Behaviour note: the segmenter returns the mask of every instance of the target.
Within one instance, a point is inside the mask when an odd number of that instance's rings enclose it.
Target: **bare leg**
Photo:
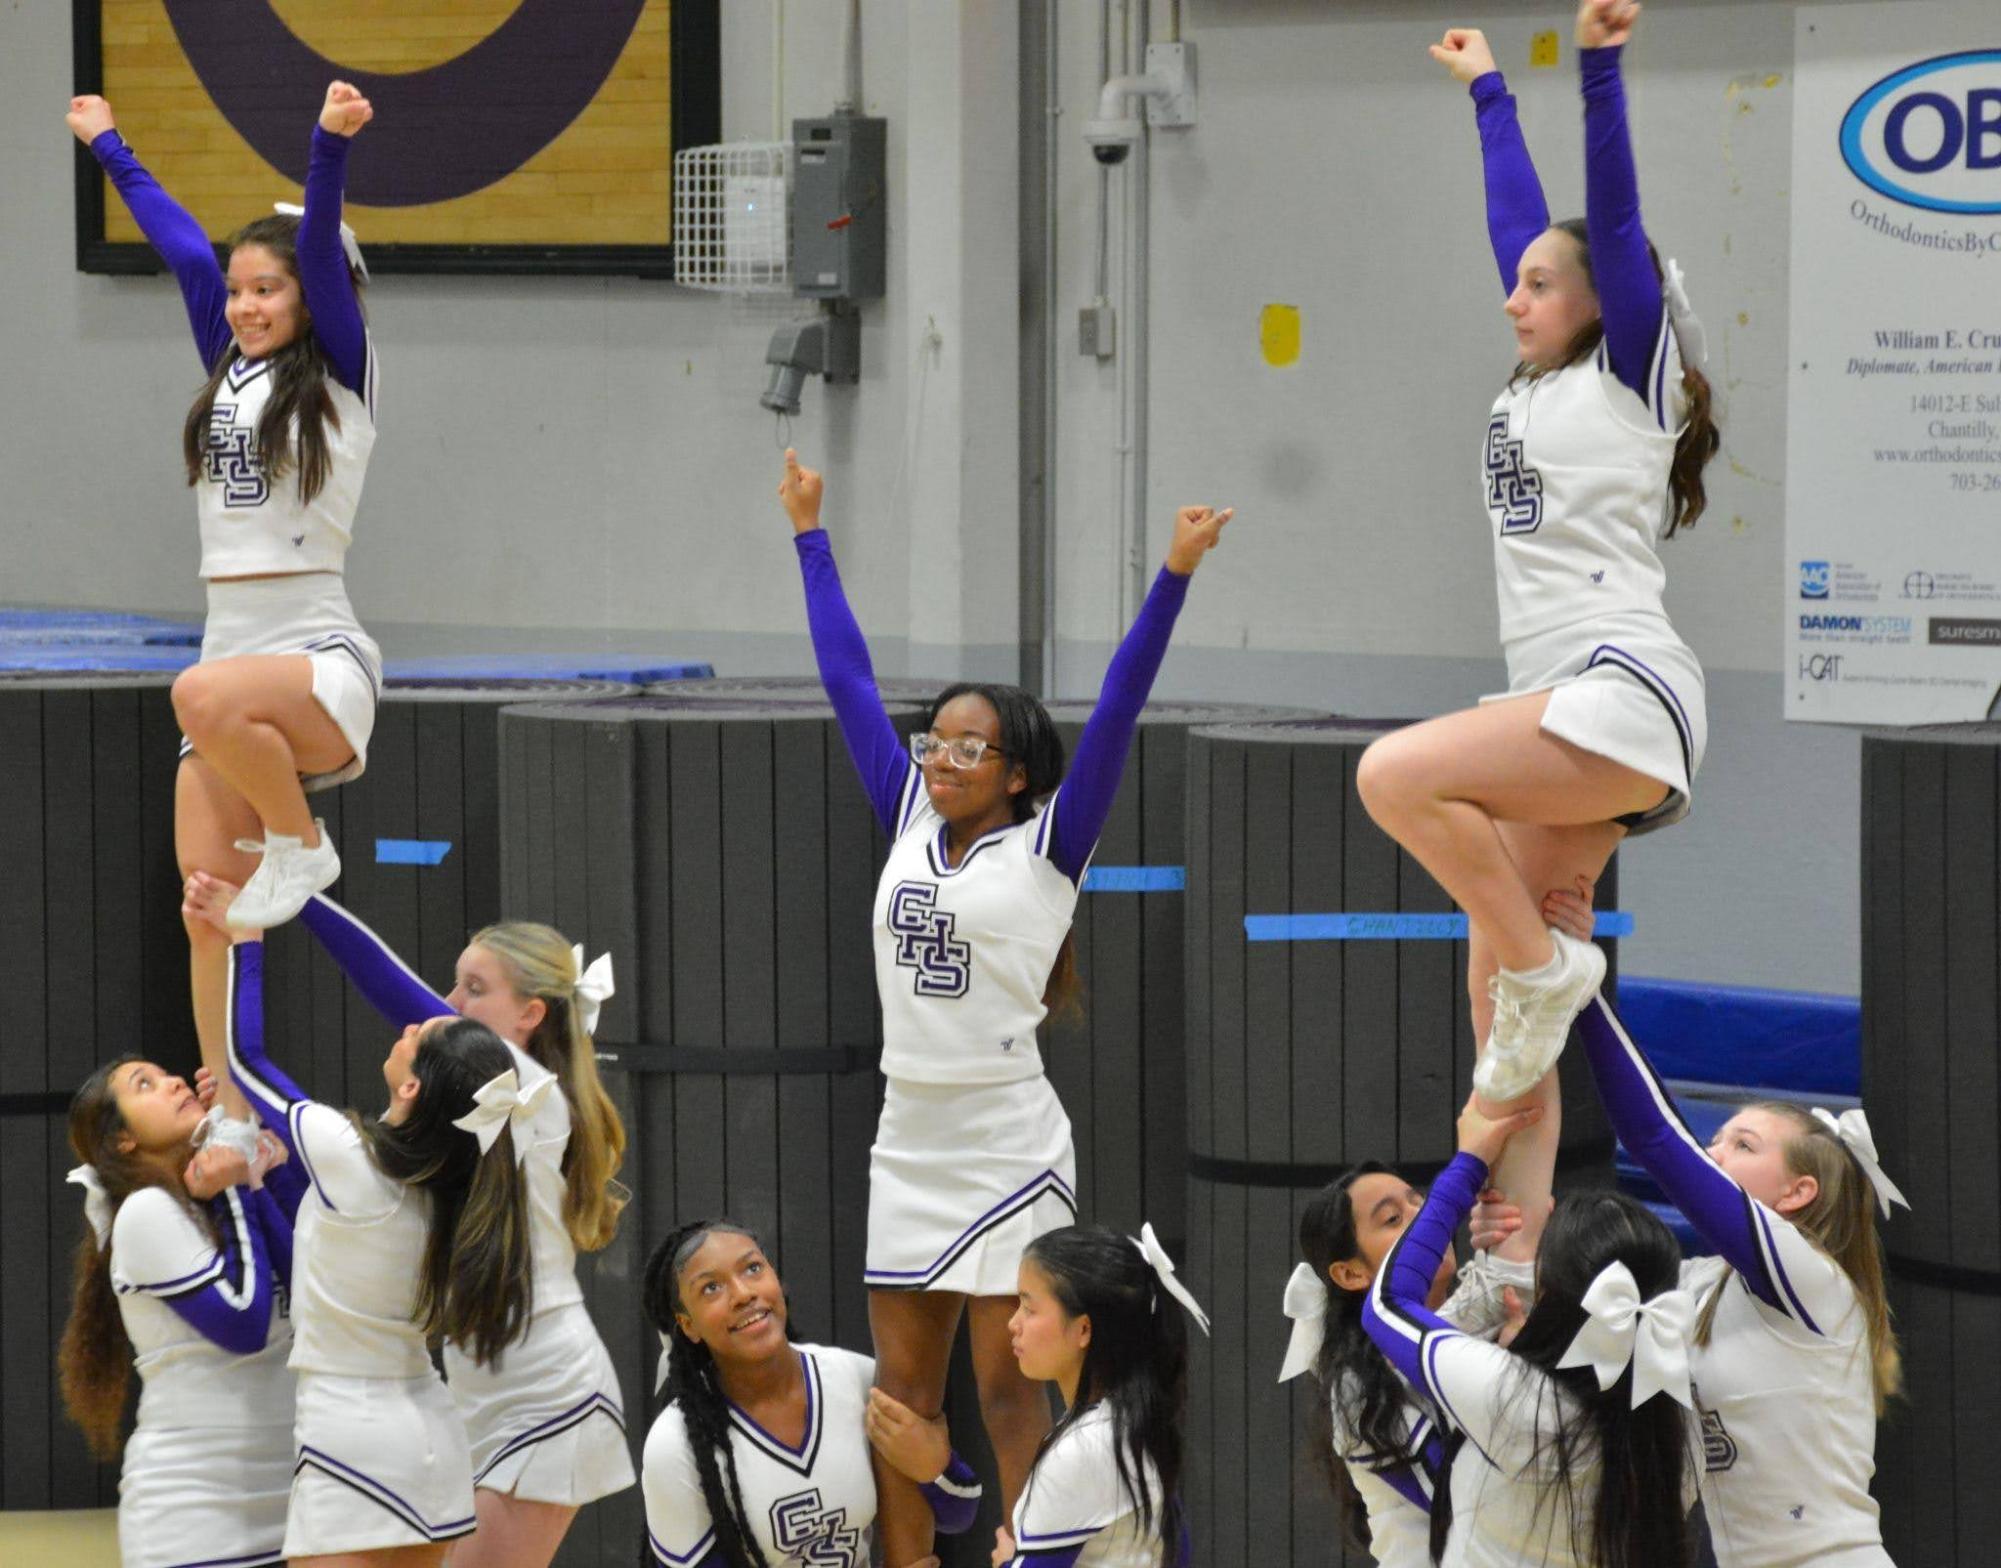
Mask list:
[[[450,1568],[548,1568],[578,1511],[574,1506],[535,1502],[483,1488],[475,1492],[478,1523],[475,1533],[453,1545],[449,1557]]]
[[[441,1568],[449,1543],[440,1543],[435,1545],[397,1547],[371,1551],[316,1555],[289,1559],[291,1568]]]
[[[1534,895],[1525,886],[1497,830],[1496,819],[1554,827],[1596,825],[1658,805],[1666,787],[1658,780],[1542,732],[1539,725],[1549,694],[1539,693],[1442,716],[1389,734],[1369,747],[1358,769],[1357,786],[1373,819],[1415,857],[1482,930],[1496,962],[1512,971],[1531,971],[1548,962],[1554,951]]]
[[[1025,1378],[1013,1353],[1008,1323],[1017,1307],[1016,1297],[975,1297],[969,1304],[971,1349],[983,1419],[1000,1470],[1003,1520],[1010,1520],[1041,1441],[1053,1423],[1047,1386]]]
[[[255,811],[201,756],[190,756],[181,762],[176,782],[176,851],[183,879],[200,869],[240,884],[255,868],[255,859],[233,847],[239,837],[256,836],[260,830]],[[189,938],[192,1003],[202,1062],[216,1078],[225,1115],[247,1120],[250,1110],[229,1076],[225,1034],[229,936],[210,920],[184,909],[183,920]]]
[[[1493,1181],[1522,1212],[1522,1228],[1494,1250],[1504,1259],[1532,1261],[1547,1221],[1561,1128],[1561,1096],[1558,1075],[1551,1071],[1538,1084],[1530,1097],[1544,1108],[1543,1120],[1511,1139],[1493,1173]],[[1524,887],[1539,908],[1543,895],[1552,888],[1575,888],[1580,880],[1593,886],[1626,830],[1613,821],[1572,827],[1542,827],[1503,821],[1494,825]],[[1486,1041],[1493,1008],[1486,984],[1496,968],[1492,949],[1475,925],[1469,940],[1468,988],[1477,1041]]]
[[[876,1384],[922,1418],[933,1419],[942,1414],[953,1339],[967,1298],[956,1292],[870,1291],[870,1322],[876,1352]],[[877,1461],[878,1533],[886,1568],[920,1562],[932,1554],[935,1532],[931,1509],[916,1485],[884,1463]]]
[[[319,843],[299,775],[334,772],[352,758],[355,750],[312,694],[312,662],[303,655],[242,657],[195,665],[176,678],[172,695],[180,728],[202,759],[247,802],[266,830],[300,838],[309,847]]]

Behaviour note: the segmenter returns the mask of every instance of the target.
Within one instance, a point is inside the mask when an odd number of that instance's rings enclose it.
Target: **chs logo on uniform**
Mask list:
[[[784,1554],[784,1563],[802,1568],[855,1568],[867,1559],[861,1548],[861,1530],[847,1527],[845,1509],[824,1507],[818,1488],[781,1498],[770,1507],[773,1544]]]
[[[891,893],[886,924],[897,939],[896,964],[915,971],[913,983],[917,996],[954,998],[966,995],[970,977],[970,945],[955,938],[956,916],[935,907],[937,888],[934,884],[912,881],[899,884]]]
[[[268,488],[253,442],[254,431],[234,423],[235,405],[214,404],[205,440],[204,463],[206,477],[223,489],[225,505],[233,507],[260,505],[268,498]]]
[[[1840,149],[1845,162],[1861,183],[1891,200],[1928,211],[1969,215],[2001,213],[2001,48],[1947,54],[1911,64],[1879,80],[1854,101],[1841,122]]]
[[[1829,597],[1832,577],[1831,563],[1827,561],[1801,561],[1800,566],[1800,597],[1804,599],[1825,599]]]
[[[1509,439],[1508,415],[1498,413],[1490,420],[1485,447],[1485,465],[1488,477],[1487,494],[1489,508],[1499,517],[1503,534],[1527,533],[1538,529],[1542,515],[1542,481],[1539,472],[1524,463],[1522,441]]]

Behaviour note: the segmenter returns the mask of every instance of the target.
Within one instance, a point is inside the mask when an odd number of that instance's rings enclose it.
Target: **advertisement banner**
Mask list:
[[[1797,16],[1792,212],[1785,628],[1786,717],[1799,720],[1908,724],[2001,718],[2001,231],[2001,9],[1988,0],[1801,6]]]

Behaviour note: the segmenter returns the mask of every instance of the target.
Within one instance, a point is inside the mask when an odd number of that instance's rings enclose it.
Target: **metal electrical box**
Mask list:
[[[791,223],[795,296],[817,299],[855,301],[882,297],[886,280],[886,119],[838,114],[830,118],[794,120],[794,180]]]

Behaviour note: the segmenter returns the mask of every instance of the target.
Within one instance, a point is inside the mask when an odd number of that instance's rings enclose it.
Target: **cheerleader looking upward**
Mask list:
[[[580,951],[547,925],[503,921],[477,933],[457,960],[455,982],[447,997],[430,990],[377,935],[338,903],[314,894],[300,918],[371,1004],[399,1029],[453,1012],[486,1025],[508,1046],[524,1094],[554,1076],[554,1089],[540,1093],[532,1119],[519,1134],[530,1215],[534,1308],[522,1339],[498,1362],[484,1363],[457,1341],[446,1341],[444,1358],[449,1390],[467,1429],[476,1486],[478,1531],[453,1551],[453,1568],[547,1568],[582,1505],[635,1484],[616,1372],[588,1312],[576,1271],[576,1254],[609,1244],[625,1199],[613,1177],[626,1147],[623,1126],[599,1079],[591,1036],[598,1009],[613,993],[609,955],[584,969]],[[189,880],[188,903],[219,921],[235,890],[203,873]]]
[[[76,1092],[69,1111],[69,1139],[80,1164],[68,1178],[85,1189],[87,1225],[76,1254],[72,1307],[58,1356],[65,1407],[101,1458],[116,1458],[130,1375],[136,1367],[142,1386],[135,1429],[124,1447],[117,1520],[122,1568],[191,1568],[220,1561],[252,1568],[281,1563],[292,1465],[293,1379],[285,1364],[292,1337],[285,1302],[291,1259],[292,1214],[304,1185],[277,1150],[263,1190],[242,1186],[250,1167],[236,1150],[191,1147],[204,1107],[184,1079],[129,1056],[96,1070]]]
[[[1707,736],[1702,669],[1665,615],[1659,543],[1700,516],[1705,504],[1701,470],[1717,448],[1697,329],[1673,272],[1664,283],[1643,228],[1620,74],[1620,53],[1641,8],[1630,0],[1584,0],[1576,24],[1585,119],[1586,217],[1553,226],[1505,84],[1480,32],[1454,28],[1431,53],[1472,90],[1484,157],[1488,229],[1520,360],[1492,410],[1481,448],[1509,685],[1502,697],[1384,736],[1364,755],[1356,780],[1367,808],[1469,914],[1469,989],[1482,1053],[1474,1083],[1491,1110],[1539,1088],[1547,1117],[1509,1153],[1501,1180],[1524,1213],[1523,1256],[1544,1213],[1559,1124],[1554,1081],[1541,1083],[1562,1050],[1570,1022],[1603,977],[1603,953],[1547,926],[1536,905],[1547,888],[1589,888],[1622,838],[1668,825],[1684,816]]]
[[[529,1210],[519,1166],[539,1100],[555,1086],[549,1078],[524,1092],[508,1048],[484,1024],[445,1016],[405,1029],[383,1062],[389,1109],[370,1121],[310,1099],[273,1064],[263,1045],[262,941],[246,940],[230,948],[227,1042],[231,1071],[254,1109],[279,1134],[310,1180],[295,1238],[292,1369],[297,1376],[296,1460],[284,1547],[295,1568],[437,1568],[449,1542],[475,1528],[473,1480],[464,1426],[430,1359],[428,1342],[444,1336],[489,1364],[517,1339],[533,1314]]]
[[[1473,1101],[1461,1113],[1458,1153],[1391,1250],[1364,1305],[1365,1328],[1403,1376],[1430,1399],[1456,1434],[1448,1445],[1449,1484],[1432,1506],[1432,1548],[1439,1564],[1501,1568],[1537,1562],[1573,1568],[1686,1568],[1693,1544],[1687,1514],[1695,1499],[1699,1446],[1690,1404],[1686,1337],[1694,1316],[1693,1301],[1677,1287],[1680,1253],[1666,1227],[1637,1202],[1610,1191],[1575,1194],[1560,1202],[1543,1234],[1533,1307],[1507,1349],[1464,1334],[1424,1305],[1439,1264],[1507,1138],[1541,1114],[1535,1105],[1494,1122]]]
[[[883,1016],[885,1104],[871,1156],[866,1278],[881,1387],[926,1418],[941,1412],[953,1333],[966,1311],[982,1413],[1000,1468],[1004,1508],[1011,1510],[1049,1421],[1045,1392],[1023,1377],[1008,1347],[1018,1261],[1031,1238],[1074,1219],[1074,1159],[1069,1122],[1043,1071],[1036,1029],[1076,988],[1069,933],[1082,877],[1110,808],[1137,723],[1194,571],[1232,514],[1196,506],[1180,510],[1165,564],[1111,664],[1066,776],[1062,744],[1042,703],[1015,687],[957,684],[938,695],[922,732],[899,737],[881,704],[863,637],[845,598],[827,535],[819,526],[822,480],[788,452],[780,499],[793,524],[819,673],[873,807],[892,843],[874,908],[876,976]],[[917,1561],[930,1552],[930,1514],[913,1490],[886,1477],[882,1501],[884,1545],[892,1562]]]
[[[993,1562],[1013,1568],[1172,1568],[1189,1560],[1188,1531],[1180,1497],[1187,1362],[1186,1310],[1207,1333],[1209,1319],[1175,1278],[1173,1266],[1146,1225],[1138,1242],[1096,1225],[1066,1227],[1035,1238],[1018,1267],[1018,1306],[1010,1322],[1014,1352],[1026,1377],[1059,1386],[1065,1414],[1041,1445],[1008,1528],[998,1530]]]
[[[313,135],[302,214],[260,217],[231,238],[226,273],[201,226],[154,181],[119,135],[105,99],[73,98],[67,123],[100,162],[148,240],[178,279],[205,376],[184,424],[182,455],[197,498],[208,609],[200,663],[177,677],[172,696],[184,739],[176,793],[176,846],[183,876],[201,868],[247,886],[232,915],[241,929],[261,929],[291,918],[307,895],[338,877],[339,858],[309,809],[305,793],[344,782],[362,772],[381,684],[380,652],[355,619],[341,575],[374,437],[375,358],[359,304],[360,254],[340,221],[349,140],[373,117],[371,105],[349,83],[331,83]],[[222,1049],[228,938],[203,920],[189,918],[193,1003],[204,1062],[223,1084],[231,1120],[241,1123],[243,1105],[227,1082]],[[255,1133],[240,1125],[224,1131],[247,1156],[255,1152]]]
[[[791,1342],[783,1283],[755,1236],[737,1222],[719,1218],[684,1225],[664,1239],[648,1263],[644,1308],[662,1343],[666,1405],[648,1436],[643,1464],[650,1560],[662,1568],[774,1568],[791,1563],[867,1568],[878,1499],[870,1445],[920,1489],[943,1531],[954,1534],[973,1522],[982,1491],[972,1472],[951,1450],[943,1420],[924,1421],[872,1386],[874,1364],[854,1351]],[[935,1556],[909,1566],[889,1557],[889,1568],[937,1568]]]

